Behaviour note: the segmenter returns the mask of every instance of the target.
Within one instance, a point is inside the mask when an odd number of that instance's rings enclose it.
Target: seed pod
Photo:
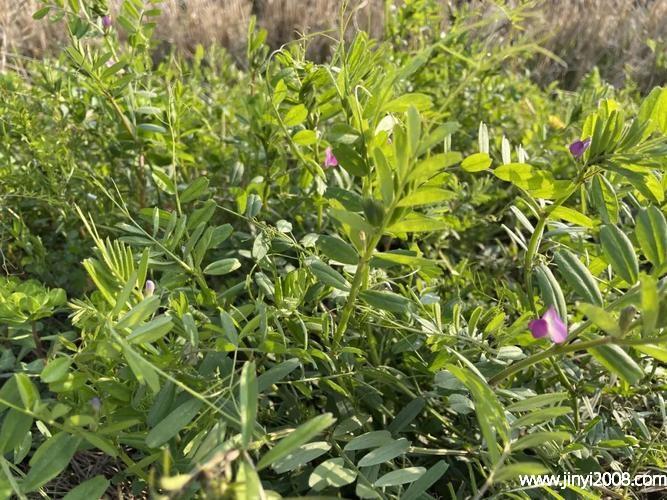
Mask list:
[[[543,264],[539,264],[535,269],[535,273],[543,302],[547,307],[551,305],[555,307],[559,315],[565,323],[567,319],[567,311],[566,304],[562,290],[557,280],[549,268]]]
[[[576,293],[580,297],[585,301],[592,304],[602,306],[603,299],[597,284],[594,278],[588,269],[574,254],[567,250],[563,249],[555,253],[554,257],[560,273],[568,284]]]

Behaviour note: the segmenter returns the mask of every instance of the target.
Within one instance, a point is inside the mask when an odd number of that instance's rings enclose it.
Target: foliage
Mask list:
[[[491,47],[478,40],[473,29],[496,20],[462,16],[442,38],[419,28],[438,24],[429,2],[409,2],[395,13],[388,42],[381,43],[360,32],[351,43],[339,42],[329,63],[308,60],[306,40],[269,52],[265,32],[249,23],[246,68],[240,71],[222,51],[199,49],[190,63],[173,56],[154,64],[151,40],[160,13],[156,2],[125,0],[119,15],[109,20],[102,2],[47,2],[34,16],[64,25],[71,39],[61,60],[34,63],[29,78],[2,76],[0,175],[4,269],[13,276],[0,282],[3,384],[0,390],[0,489],[4,496],[55,495],[79,457],[99,453],[114,465],[69,482],[70,498],[102,495],[105,490],[168,498],[259,498],[305,495],[375,498],[483,497],[487,495],[541,496],[553,490],[528,489],[516,481],[520,474],[664,469],[667,455],[661,435],[665,430],[667,222],[665,216],[667,137],[667,89],[657,87],[642,100],[632,89],[615,91],[592,72],[576,93],[539,88],[511,67],[542,49],[517,33]],[[531,337],[527,322],[554,306],[570,330],[566,344]],[[567,143],[592,139],[580,158],[569,153]],[[598,495],[571,485],[564,495]],[[525,12],[519,8],[506,11],[518,24]],[[329,147],[339,166],[323,165]],[[641,491],[619,486],[619,495],[639,495]]]

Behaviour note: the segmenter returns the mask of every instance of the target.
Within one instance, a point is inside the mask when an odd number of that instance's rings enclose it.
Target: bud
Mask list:
[[[99,413],[101,409],[102,404],[100,399],[97,397],[93,397],[89,402],[92,408],[95,413]]]
[[[632,306],[628,306],[622,310],[620,316],[619,320],[619,324],[622,335],[624,335],[629,329],[636,316],[636,309]]]
[[[147,280],[145,284],[144,297],[149,297],[153,295],[155,290],[155,284],[152,280]]]
[[[112,25],[112,21],[110,16],[108,15],[106,15],[102,17],[102,25],[105,30],[108,30]]]

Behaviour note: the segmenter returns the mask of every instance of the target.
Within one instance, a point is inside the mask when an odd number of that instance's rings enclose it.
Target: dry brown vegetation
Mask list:
[[[562,78],[568,83],[575,83],[595,65],[600,67],[605,78],[616,84],[623,84],[627,72],[644,88],[663,83],[667,76],[665,65],[667,40],[667,0],[538,0],[525,23],[525,31],[566,62],[567,68],[548,60],[540,60],[536,67],[537,76],[543,83]],[[174,47],[188,54],[199,44],[208,45],[213,43],[223,46],[240,59],[244,51],[246,26],[251,16],[256,14],[259,25],[267,29],[269,45],[275,47],[302,34],[332,30],[334,36],[338,29],[339,13],[343,0],[165,0],[157,32],[164,47]],[[31,16],[41,3],[37,0],[0,0],[0,63],[12,56],[40,57],[44,54],[54,53],[64,37],[60,26],[33,20]],[[350,0],[347,5],[356,11],[350,30],[363,29],[381,38],[383,31],[385,9],[393,2],[384,0]],[[330,41],[320,36],[310,46],[311,55],[320,59],[326,57]],[[460,1],[439,0],[443,10]],[[111,0],[112,9],[121,0]],[[649,48],[650,40],[656,41],[653,49]],[[481,6],[492,2],[478,1]]]

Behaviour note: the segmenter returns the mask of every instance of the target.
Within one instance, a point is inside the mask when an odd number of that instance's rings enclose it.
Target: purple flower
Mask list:
[[[102,17],[102,25],[105,29],[109,29],[112,25],[112,21],[110,16],[108,15],[106,15]]]
[[[568,335],[568,331],[567,327],[563,321],[559,316],[556,310],[553,306],[550,306],[541,318],[529,322],[528,326],[534,338],[541,338],[546,336],[550,337],[552,341],[559,344],[565,342]]]
[[[100,399],[97,397],[93,397],[89,402],[95,413],[99,413],[101,409],[102,404]]]
[[[145,284],[144,297],[149,297],[153,295],[155,290],[155,284],[152,280],[147,280]]]
[[[569,145],[569,149],[574,158],[580,158],[589,147],[591,143],[591,137],[583,140],[578,140]]]
[[[335,167],[339,164],[337,159],[335,155],[334,155],[331,147],[327,147],[325,151],[325,157],[324,166],[327,167]]]

